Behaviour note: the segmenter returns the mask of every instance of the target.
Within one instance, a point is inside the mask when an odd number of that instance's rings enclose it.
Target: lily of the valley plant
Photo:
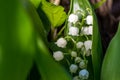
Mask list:
[[[94,25],[95,21],[92,9],[91,8],[89,5],[82,5],[79,3],[84,3],[84,1],[82,0],[71,0],[71,5],[69,13],[67,18],[66,19],[65,25],[63,27],[58,33],[57,39],[55,39],[53,45],[55,45],[56,49],[52,49],[53,53],[53,57],[55,61],[62,63],[63,62],[67,62],[63,64],[62,64],[71,75],[73,80],[86,80],[93,79],[93,77],[89,77],[94,75],[93,71],[92,73],[91,71],[93,67],[90,66],[94,64],[91,63],[92,59],[92,54],[99,54],[97,53],[92,52],[93,48],[92,46],[93,42],[93,33],[94,35],[93,27],[99,27],[96,25]],[[93,63],[95,64],[94,61]],[[85,2],[87,2],[86,0]]]
[[[0,37],[0,80],[56,80],[120,80],[120,68],[119,70],[120,63],[119,58],[120,56],[119,52],[120,38],[120,29],[119,27],[116,35],[111,42],[109,47],[106,53],[104,60],[103,61],[101,42],[100,34],[99,33],[97,20],[94,11],[93,6],[91,6],[88,0],[70,0],[70,8],[68,14],[66,14],[63,7],[58,4],[60,4],[60,0],[18,0],[0,0]],[[102,2],[104,1],[106,0],[102,0]],[[34,73],[35,70],[35,75]]]

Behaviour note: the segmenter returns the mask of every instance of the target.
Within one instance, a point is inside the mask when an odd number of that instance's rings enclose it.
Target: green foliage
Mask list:
[[[0,3],[0,11],[1,9],[0,18],[0,60],[0,80],[26,80],[27,76],[29,73],[34,60],[35,60],[38,66],[37,66],[42,77],[42,80],[71,80],[71,78],[65,70],[65,69],[55,62],[50,55],[49,50],[47,49],[45,44],[47,44],[47,36],[45,28],[35,8],[30,2],[25,0],[22,3],[18,1],[20,0],[13,0],[12,2],[8,0],[7,1],[1,0]],[[8,6],[3,7],[4,5],[5,4]],[[24,3],[24,7],[23,4],[21,4]],[[6,7],[9,6],[11,7]]]
[[[25,80],[27,76],[32,65],[33,57],[35,52],[34,39],[34,33],[32,23],[30,19],[30,18],[21,4],[22,3],[16,0],[11,1],[7,0],[7,3],[3,0],[0,1],[0,6],[2,9],[1,13],[0,14],[0,33],[0,80]],[[1,6],[2,4],[6,4],[7,6],[5,7]],[[9,6],[11,7],[6,7]]]
[[[57,6],[44,0],[43,0],[40,5],[42,9],[48,18],[51,23],[52,27],[58,27],[63,24],[66,18],[66,13],[64,12],[64,8],[60,6]]]
[[[111,41],[108,48],[103,62],[101,74],[101,80],[120,80],[120,74],[119,76],[120,72],[120,68],[119,70],[120,64],[120,60],[119,62],[120,56],[120,47],[119,49],[120,43],[120,23],[118,29],[118,30],[116,34],[112,40]]]
[[[35,7],[36,8],[38,8],[39,5],[42,0],[30,0]]]
[[[25,6],[23,6],[27,9],[26,10],[31,18],[31,19],[34,24],[33,23],[34,27],[35,31],[36,29],[36,33],[40,34],[39,35],[46,44],[48,44],[47,37],[47,31],[44,26],[41,19],[40,18],[34,6],[31,2],[28,1],[28,3],[27,1]]]
[[[33,21],[35,25],[36,31],[37,31],[36,34],[36,39],[35,37],[36,41],[36,53],[35,60],[40,73],[42,78],[42,80],[49,80],[47,79],[52,80],[71,80],[71,78],[65,70],[65,69],[55,62],[52,58],[49,51],[46,46],[47,44],[45,43],[48,43],[46,39],[47,34],[46,33],[43,25],[42,22],[37,13],[35,10],[34,6],[33,8],[31,4],[28,4],[27,9],[29,12],[30,16],[31,16]],[[57,75],[56,73],[57,70]],[[37,24],[38,23],[40,24]]]

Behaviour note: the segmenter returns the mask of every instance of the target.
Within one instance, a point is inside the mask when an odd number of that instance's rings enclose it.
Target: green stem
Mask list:
[[[90,8],[86,8],[86,9],[91,16],[92,14],[92,10]]]
[[[88,41],[90,39],[85,35],[83,36],[85,36]]]
[[[76,42],[72,37],[68,36],[67,36],[64,38],[71,39],[72,40],[75,45],[76,43]]]
[[[66,61],[69,67],[71,65],[68,59],[66,57]]]
[[[60,31],[59,31],[57,35],[60,36],[65,28],[65,27],[64,25]]]

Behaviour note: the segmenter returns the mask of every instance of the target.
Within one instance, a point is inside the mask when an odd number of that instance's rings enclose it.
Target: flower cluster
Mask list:
[[[72,76],[73,76],[73,80],[85,80],[89,78],[89,71],[87,70],[89,61],[88,62],[87,57],[90,57],[92,50],[92,42],[93,26],[93,17],[89,11],[87,15],[83,15],[82,18],[78,16],[83,14],[81,13],[82,14],[77,14],[77,10],[76,12],[69,15],[68,19],[68,23],[67,27],[68,26],[66,31],[68,31],[67,34],[67,35],[59,37],[55,43],[55,45],[59,48],[61,49],[59,50],[58,50],[54,52],[53,51],[53,56],[56,61],[66,60],[66,62],[67,62],[69,66],[69,70]],[[62,48],[63,50],[63,51],[61,50]]]

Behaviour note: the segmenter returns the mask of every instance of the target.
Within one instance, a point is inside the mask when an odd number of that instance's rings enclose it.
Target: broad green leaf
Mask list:
[[[92,54],[92,61],[94,73],[94,80],[100,80],[100,75],[102,63],[103,56],[102,53],[103,55],[102,49],[101,40],[98,28],[98,25],[96,17],[94,13],[93,12],[94,18],[94,22],[93,26],[94,24],[93,35],[93,42],[92,49],[93,47]]]
[[[120,66],[120,60],[119,62],[120,56],[120,47],[119,49],[120,45],[120,23],[118,29],[118,30],[116,34],[111,41],[109,45],[104,59],[102,67],[101,76],[101,80],[120,80],[120,74],[119,76],[120,72],[120,68],[119,70]]]
[[[51,55],[50,54],[50,53],[47,48],[44,44],[42,40],[40,39],[42,38],[37,38],[37,43],[38,47],[37,45],[38,49],[37,47],[36,61],[39,71],[41,74],[42,80],[72,80],[70,76],[64,68],[53,60]]]
[[[90,7],[90,2],[89,4],[88,0],[83,0],[85,5],[86,2],[86,7],[87,5],[90,9],[91,7],[93,18],[93,34],[92,41],[93,39],[92,50],[92,60],[93,68],[94,76],[94,80],[100,80],[100,75],[102,63],[103,56],[102,55],[102,48],[100,34],[99,32],[97,19],[95,14],[91,6]]]
[[[35,60],[37,64],[37,66],[41,75],[42,79],[43,80],[71,80],[70,76],[68,74],[65,69],[55,62],[52,58],[50,54],[50,53],[46,47],[47,44],[45,44],[49,42],[46,41],[46,37],[47,35],[41,20],[38,15],[35,9],[32,4],[28,2],[30,4],[26,4],[27,6],[27,10],[32,18],[33,21],[35,25],[34,25],[36,29],[38,36],[36,45],[37,45],[36,48],[37,50]],[[56,73],[57,70],[57,75]]]
[[[36,31],[36,33],[40,34],[39,35],[46,44],[48,44],[47,37],[47,31],[44,26],[36,10],[37,9],[35,9],[33,4],[30,3],[32,2],[27,1],[25,4],[27,5],[23,6],[27,9],[26,10],[29,14],[32,19],[33,24],[34,22],[34,27]]]
[[[52,27],[57,27],[61,26],[64,22],[66,18],[66,13],[64,12],[64,8],[61,6],[57,6],[44,0],[43,0],[40,5],[40,7],[41,7],[43,11],[46,15],[51,23]]]
[[[35,7],[36,8],[38,8],[39,5],[42,0],[30,0]]]
[[[44,29],[46,30],[47,36],[50,32],[51,26],[51,24],[47,16],[42,9],[40,5],[37,10],[37,14],[38,13],[42,23],[43,23]]]
[[[10,1],[9,0],[5,1],[4,0],[0,0],[0,9],[2,9],[0,15],[0,49],[0,80],[26,80],[27,76],[32,65],[33,57],[35,52],[34,45],[34,31],[32,23],[30,18],[27,13],[23,7],[22,3],[18,0],[14,0]]]

